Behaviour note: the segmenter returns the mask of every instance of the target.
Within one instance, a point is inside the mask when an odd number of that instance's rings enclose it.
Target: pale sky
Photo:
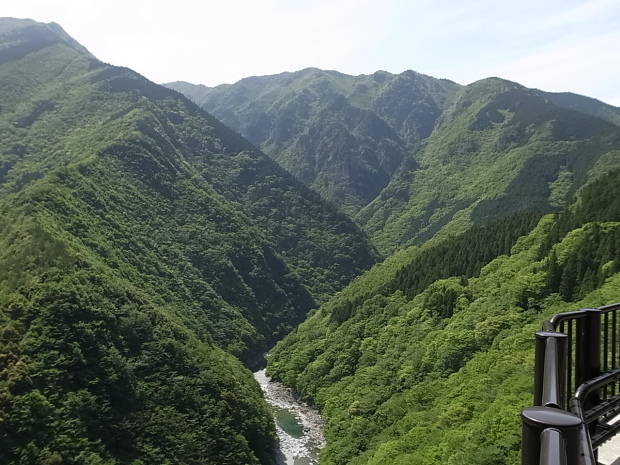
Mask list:
[[[597,98],[620,107],[620,0],[271,0],[2,0],[0,15],[57,23],[101,60],[116,65],[126,66],[159,83],[181,80],[213,86],[223,83],[233,83],[244,77],[272,74],[312,67],[336,70],[351,75],[368,74],[381,69],[395,74],[410,69],[425,74],[466,84],[485,77],[498,76],[527,86],[555,92],[569,91]]]

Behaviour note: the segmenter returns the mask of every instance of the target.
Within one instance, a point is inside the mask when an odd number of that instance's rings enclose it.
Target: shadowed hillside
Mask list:
[[[271,76],[245,78],[235,84],[210,88],[179,82],[166,85],[183,93],[231,127],[259,146],[286,169],[351,215],[375,198],[388,183],[411,148],[431,133],[436,120],[458,86],[452,82],[433,78],[409,71],[396,76],[382,71],[366,76],[349,76],[341,73],[310,68],[302,71]]]
[[[110,66],[98,61],[57,26],[4,18],[0,23],[0,277],[0,462],[5,463],[188,463],[212,464],[270,463],[275,432],[272,419],[255,380],[233,355],[247,362],[257,357],[304,319],[308,311],[374,262],[376,253],[355,225],[246,141],[178,93],[152,83],[128,69]]]

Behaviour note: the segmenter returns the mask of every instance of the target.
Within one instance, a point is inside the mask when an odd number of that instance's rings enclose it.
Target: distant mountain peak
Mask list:
[[[51,45],[58,44],[64,44],[80,52],[89,53],[87,49],[74,39],[58,24],[53,22],[49,23],[43,23],[37,22],[31,19],[25,19],[4,17],[0,19],[0,63],[21,58],[26,55],[37,51]]]
[[[380,193],[413,145],[430,134],[436,121],[458,84],[426,76],[410,70],[397,75],[384,71],[378,71],[371,75],[353,76],[332,70],[307,68],[299,71],[267,76],[245,78],[234,84],[208,88],[182,83],[172,83],[167,86],[183,93],[208,111],[259,146],[285,168],[347,212],[353,214]]]

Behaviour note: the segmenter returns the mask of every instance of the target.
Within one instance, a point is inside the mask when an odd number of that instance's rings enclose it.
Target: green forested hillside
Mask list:
[[[545,92],[540,93],[556,106],[571,109],[595,116],[610,122],[620,127],[620,108],[607,104],[596,99],[568,92],[559,93]]]
[[[558,312],[598,306],[620,300],[620,169],[591,180],[579,193],[577,201],[554,216],[519,213],[442,242],[429,243],[398,252],[347,287],[276,346],[269,360],[269,372],[297,389],[319,406],[328,423],[326,433],[327,447],[323,450],[321,464],[519,464],[520,434],[519,410],[532,403],[533,363],[533,335],[543,320]]]
[[[285,336],[272,351],[268,371],[317,403],[328,422],[321,464],[517,464],[520,409],[531,402],[533,333],[552,313],[620,301],[620,133],[615,108],[579,96],[548,94],[493,77],[465,86],[411,72],[353,77],[317,69],[249,79],[211,89],[182,83],[169,84],[221,118],[231,129],[174,90],[155,85],[133,71],[101,63],[57,25],[0,18],[0,462],[10,464],[272,464],[275,426],[256,382],[244,367]],[[380,265],[375,246],[388,258]]]
[[[255,380],[233,355],[249,362],[292,329],[315,305],[375,262],[375,252],[354,224],[242,138],[176,92],[155,85],[130,70],[102,64],[54,24],[46,25],[27,20],[1,19],[0,24],[0,355],[0,463],[134,463],[211,463],[215,464],[270,463],[275,428]]]
[[[459,233],[474,225],[521,210],[533,208],[549,212],[562,207],[591,174],[617,165],[620,131],[618,127],[620,110],[593,99],[573,94],[555,94],[525,88],[515,83],[493,78],[463,86],[408,71],[399,75],[378,72],[370,76],[351,77],[334,72],[309,69],[301,72],[244,79],[235,84],[208,88],[180,82],[168,85],[184,93],[256,143],[301,180],[332,200],[355,219],[385,255],[405,246],[422,243],[438,234],[442,236]]]
[[[529,90],[517,84],[492,77],[464,87],[438,121],[434,131],[411,156],[410,165],[418,168],[400,170],[383,192],[355,217],[382,251],[386,253],[404,245],[420,244],[429,239],[457,233],[475,225],[525,209],[533,209],[550,212],[565,205],[577,189],[593,177],[620,164],[620,128],[595,117],[579,112],[557,107],[540,96],[538,91]]]
[[[454,82],[432,78],[409,71],[398,75],[382,72],[354,77],[335,72],[310,68],[302,71],[271,76],[246,78],[233,85],[224,85],[213,88],[192,85],[184,82],[171,83],[166,86],[184,93],[205,109],[258,145],[275,160],[305,183],[315,189],[351,215],[375,198],[387,184],[401,164],[408,151],[418,142],[430,134],[437,119],[457,86]]]

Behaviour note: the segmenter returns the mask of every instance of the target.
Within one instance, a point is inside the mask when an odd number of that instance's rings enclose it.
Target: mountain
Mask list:
[[[531,402],[533,351],[532,334],[554,313],[620,301],[620,206],[617,201],[620,172],[620,133],[615,120],[616,108],[582,96],[550,94],[495,77],[464,86],[453,85],[435,100],[434,111],[415,113],[406,103],[415,73],[405,73],[389,83],[401,83],[402,114],[411,116],[399,125],[398,98],[392,98],[379,113],[376,94],[362,98],[342,82],[351,78],[329,71],[306,70],[296,73],[245,79],[234,85],[209,88],[182,83],[170,84],[251,138],[306,183],[315,187],[352,215],[388,258],[334,296],[271,351],[267,370],[318,406],[327,421],[327,446],[321,456],[321,464],[491,463],[512,465],[519,462],[520,430],[518,412]],[[303,142],[327,159],[359,129],[350,107],[372,112],[392,129],[403,145],[401,164],[382,179],[388,184],[364,198],[346,201],[330,192],[342,173],[322,185],[316,184],[316,169],[301,170]],[[295,152],[274,143],[279,127],[297,135]],[[359,150],[348,153],[350,163],[359,161]],[[329,132],[340,124],[348,129]],[[369,76],[354,77],[367,84]],[[373,134],[366,127],[359,134]]]
[[[618,108],[595,99],[568,92],[560,93],[544,92],[540,91],[542,95],[555,105],[561,107],[578,111],[594,116],[598,117],[614,124],[620,127],[620,108]]]
[[[96,463],[100,464],[181,463],[246,464],[271,463],[275,433],[273,421],[256,382],[237,358],[250,362],[302,321],[308,311],[376,261],[377,255],[367,239],[349,219],[294,178],[248,142],[177,92],[155,85],[133,71],[100,62],[56,25],[6,18],[0,20],[0,284],[0,462],[5,463]]]
[[[520,409],[532,404],[534,335],[543,321],[558,313],[620,301],[620,169],[616,168],[589,181],[566,207],[555,214],[541,216],[541,212],[521,212],[475,227],[448,239],[431,241],[401,250],[354,281],[272,349],[267,372],[290,385],[318,406],[327,421],[326,435],[327,445],[320,456],[322,465],[441,463],[459,463],[513,465],[520,463]]]
[[[3,46],[0,52],[0,61],[3,62],[22,58],[30,53],[38,51],[48,46],[53,46],[57,44],[63,44],[77,51],[88,53],[86,49],[71,37],[57,23],[42,24],[30,19],[2,18],[2,24],[0,24],[0,36],[2,36]]]
[[[544,212],[551,212],[565,205],[578,188],[602,173],[620,165],[620,127],[584,113],[558,107],[535,91],[505,80],[490,78],[466,86],[459,91],[452,104],[440,117],[433,132],[403,164],[413,168],[400,170],[380,195],[357,215],[356,219],[384,253],[409,245],[420,244],[433,237],[437,238],[464,231],[470,227],[522,210],[535,209]]]
[[[380,71],[368,76],[349,76],[341,73],[310,68],[302,71],[271,76],[245,78],[234,85],[223,85],[212,88],[182,82],[170,83],[165,85],[182,92],[212,114],[259,146],[276,161],[306,184],[319,192],[346,212],[352,215],[375,198],[388,183],[412,147],[431,133],[435,123],[458,85],[450,81],[436,79],[410,71],[397,75]]]
[[[519,459],[519,409],[531,401],[533,331],[552,313],[620,301],[620,134],[614,108],[579,96],[556,96],[493,77],[465,86],[408,71],[397,76],[384,72],[355,77],[315,69],[251,79],[211,89],[182,83],[171,85],[214,113],[215,117],[176,91],[154,84],[132,71],[102,63],[56,25],[4,18],[0,22],[0,430],[2,463],[183,464],[273,464],[274,423],[257,384],[241,362],[248,364],[279,340],[268,361],[269,372],[315,403],[328,421],[322,464],[488,463],[512,465]],[[381,265],[371,239],[387,257]],[[364,234],[344,212],[354,215]]]
[[[408,245],[420,244],[432,237],[459,233],[471,226],[524,209],[537,209],[548,212],[562,207],[577,189],[602,170],[617,165],[619,109],[593,99],[573,94],[555,94],[527,88],[495,77],[464,86],[407,71],[397,76],[380,71],[370,76],[353,77],[330,71],[309,69],[293,73],[244,79],[235,84],[210,88],[183,83],[167,84],[186,95],[261,146],[267,153],[300,179],[320,192],[352,216],[385,255]]]

